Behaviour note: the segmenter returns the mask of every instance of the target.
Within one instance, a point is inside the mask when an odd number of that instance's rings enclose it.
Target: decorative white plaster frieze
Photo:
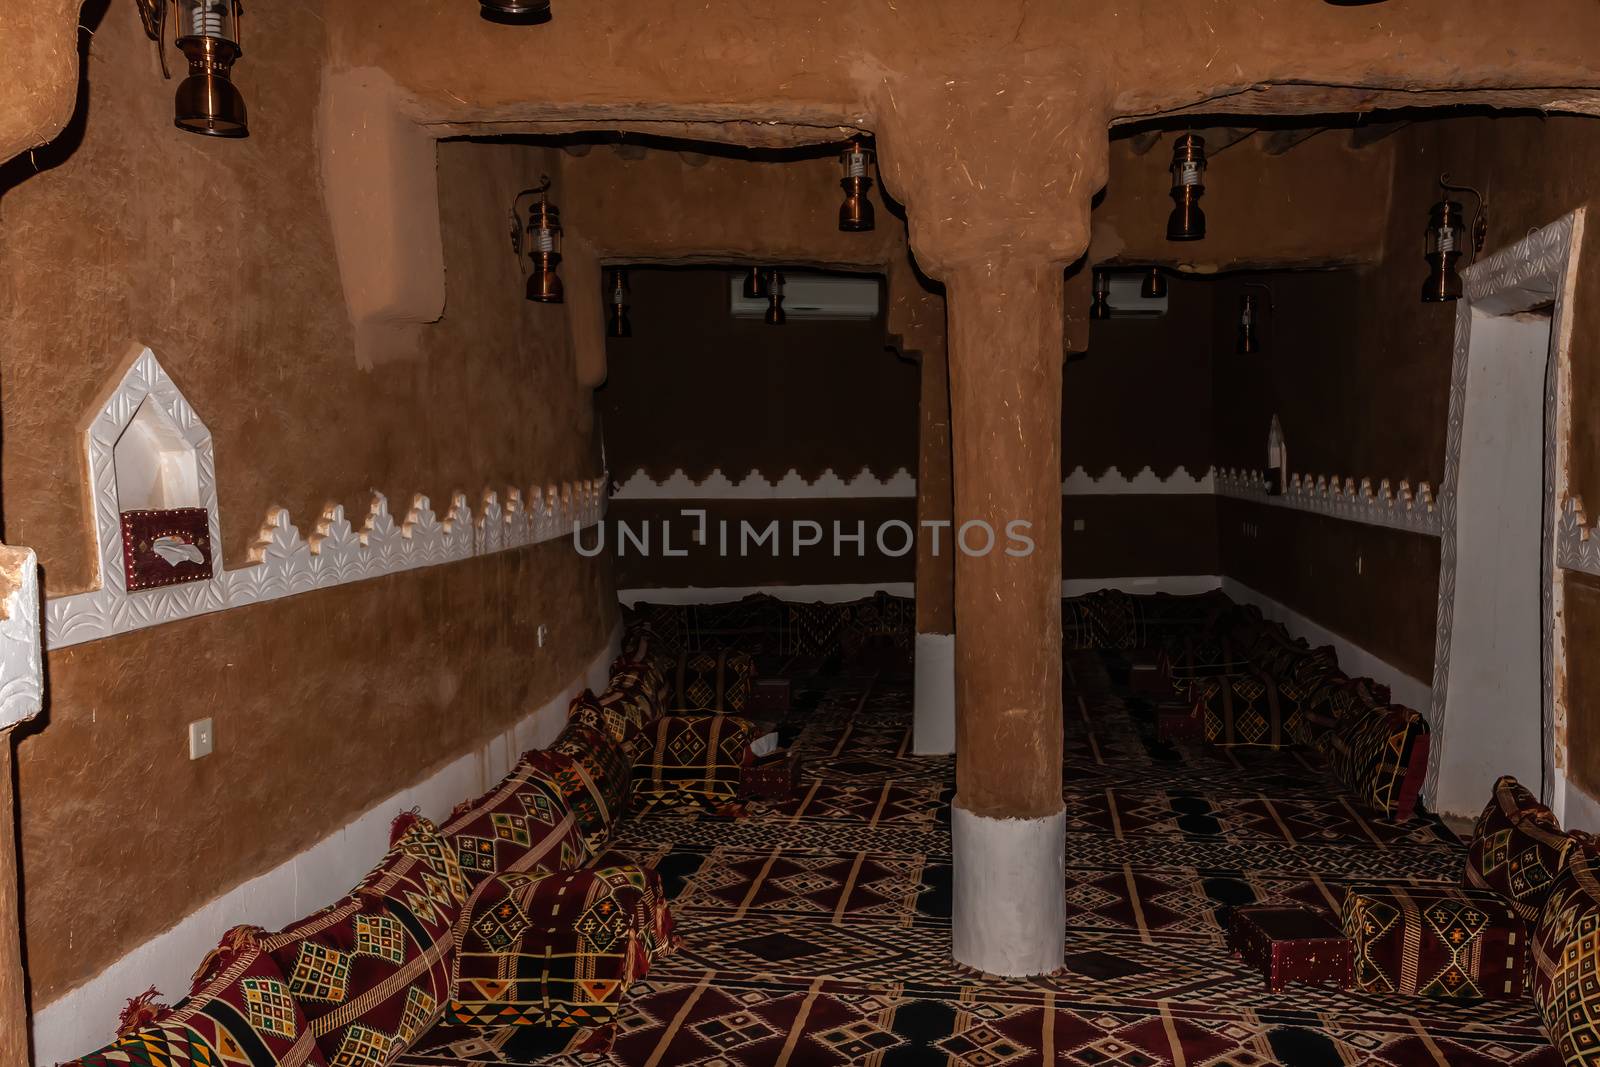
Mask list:
[[[1151,467],[1146,466],[1131,477],[1126,476],[1115,466],[1110,467],[1098,477],[1090,476],[1081,465],[1073,468],[1062,484],[1063,495],[1083,496],[1088,495],[1210,495],[1216,490],[1213,471],[1210,467],[1198,475],[1191,475],[1181,464],[1166,479],[1156,475]]]
[[[1573,495],[1567,498],[1557,520],[1556,547],[1556,562],[1560,568],[1600,575],[1600,537],[1596,537],[1596,525],[1588,520],[1581,497]]]
[[[844,479],[828,468],[814,481],[808,482],[792,469],[775,482],[769,480],[759,471],[753,471],[738,482],[732,481],[717,468],[701,482],[692,481],[680,468],[663,481],[655,481],[642,469],[636,470],[627,481],[613,487],[612,499],[714,499],[718,500],[759,499],[916,498],[916,479],[906,468],[901,468],[888,478],[881,480],[865,469],[849,479]]]
[[[282,508],[271,508],[243,566],[232,570],[223,565],[211,434],[147,347],[136,353],[121,379],[98,406],[85,432],[99,561],[100,587],[87,592],[50,598],[45,605],[47,647],[59,648],[211,612],[249,605],[313,590],[525,546],[561,537],[604,518],[606,477],[532,488],[525,497],[520,489],[483,492],[476,515],[463,494],[456,494],[444,516],[436,513],[428,496],[415,495],[401,520],[395,520],[386,497],[376,492],[358,528],[339,505],[328,506],[307,539]],[[122,561],[122,538],[113,448],[142,404],[156,402],[197,453],[199,505],[208,511],[214,567],[211,579],[132,592],[127,591]]]
[[[16,724],[34,717],[42,709],[42,639],[37,559],[31,549],[0,545],[0,574],[4,574],[11,590],[3,602],[4,619],[0,619],[0,735]]]
[[[1306,511],[1344,520],[1394,528],[1431,536],[1441,536],[1440,514],[1430,484],[1421,482],[1414,491],[1409,482],[1402,480],[1396,490],[1386,478],[1374,486],[1371,479],[1292,475],[1282,494],[1269,495],[1264,471],[1223,468],[1216,473],[1216,491],[1220,495]]]

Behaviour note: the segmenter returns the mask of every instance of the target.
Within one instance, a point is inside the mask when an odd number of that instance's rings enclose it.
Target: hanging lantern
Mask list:
[[[1206,166],[1205,143],[1203,137],[1187,132],[1175,141],[1171,169],[1173,184],[1170,193],[1175,205],[1169,217],[1167,228],[1167,239],[1171,241],[1187,241],[1204,239],[1206,232],[1205,216],[1198,203],[1206,190],[1203,183]]]
[[[1141,297],[1145,299],[1161,299],[1168,296],[1168,286],[1166,277],[1158,267],[1150,267],[1143,280],[1141,286]]]
[[[564,303],[563,285],[557,272],[561,259],[562,231],[558,207],[548,202],[548,192],[552,182],[548,176],[543,176],[540,185],[524,191],[515,198],[511,212],[511,241],[520,266],[522,256],[526,254],[532,259],[532,272],[527,280],[526,294],[527,300],[544,303]],[[517,212],[517,203],[523,195],[538,194],[539,198],[530,208],[525,226]]]
[[[749,300],[766,299],[768,295],[766,277],[762,267],[750,267],[745,279],[742,292],[743,298]]]
[[[550,0],[480,0],[480,14],[483,19],[499,24],[516,25],[531,25],[549,22],[552,18]]]
[[[627,338],[632,336],[630,316],[629,287],[626,270],[614,269],[609,272],[609,310],[607,336],[614,338]]]
[[[839,158],[844,172],[841,184],[846,196],[839,210],[839,230],[846,232],[864,232],[873,230],[875,225],[875,207],[866,194],[873,184],[869,172],[874,153],[857,138]]]
[[[1253,354],[1262,350],[1258,333],[1259,317],[1259,308],[1258,299],[1254,293],[1246,292],[1241,294],[1236,346],[1236,351],[1241,354]],[[1266,306],[1270,311],[1273,307],[1272,292],[1266,285],[1258,283],[1245,283],[1247,289],[1262,289],[1266,294]]]
[[[1425,259],[1431,268],[1422,286],[1421,299],[1426,303],[1458,301],[1463,293],[1463,284],[1456,265],[1469,248],[1463,205],[1447,196],[1432,206],[1425,235]],[[1471,230],[1471,257],[1482,251],[1487,231],[1486,207],[1481,194],[1473,187],[1448,185],[1448,174],[1441,174],[1439,185],[1445,191],[1471,192],[1477,201],[1477,208]]]
[[[170,4],[174,20],[174,44],[188,59],[188,76],[180,83],[175,95],[175,125],[182,130],[209,136],[236,138],[248,136],[248,115],[243,97],[231,80],[231,67],[242,55],[239,30],[240,0],[137,0],[145,32],[157,42],[164,76],[170,78],[165,51],[165,36]]]
[[[1110,281],[1108,271],[1096,270],[1093,276],[1093,300],[1090,311],[1090,320],[1106,320],[1112,318],[1112,311],[1109,302]]]
[[[784,276],[779,270],[768,270],[766,277],[767,296],[769,303],[764,320],[767,325],[782,326],[786,324],[786,315],[783,309],[784,291]]]

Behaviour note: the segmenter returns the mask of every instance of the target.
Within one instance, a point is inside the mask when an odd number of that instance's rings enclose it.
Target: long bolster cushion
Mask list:
[[[1474,827],[1462,880],[1467,887],[1491,891],[1502,897],[1526,924],[1534,924],[1558,876],[1566,866],[1578,839],[1563,832],[1553,813],[1510,775],[1497,779],[1490,800]]]

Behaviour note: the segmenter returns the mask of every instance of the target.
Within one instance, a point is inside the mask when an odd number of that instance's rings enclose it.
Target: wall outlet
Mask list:
[[[543,648],[547,641],[549,631],[547,624],[539,624],[536,633],[538,647]]]
[[[1086,521],[1082,518],[1074,518],[1072,528],[1074,532],[1083,532],[1086,528]]]
[[[212,754],[214,750],[215,737],[212,719],[209,718],[189,723],[189,759],[194,760],[203,758]]]

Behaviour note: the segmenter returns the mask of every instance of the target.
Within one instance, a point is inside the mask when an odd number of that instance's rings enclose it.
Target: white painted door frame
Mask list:
[[[1584,227],[1584,210],[1580,208],[1471,266],[1464,274],[1464,297],[1457,304],[1444,474],[1439,501],[1441,516],[1441,559],[1437,608],[1436,649],[1429,720],[1432,733],[1428,777],[1422,794],[1431,808],[1437,796],[1441,761],[1452,728],[1447,699],[1457,574],[1457,499],[1474,310],[1494,315],[1515,314],[1553,303],[1550,350],[1546,370],[1544,406],[1542,555],[1542,713],[1545,765],[1553,770],[1543,785],[1544,798],[1561,817],[1565,806],[1565,701],[1556,699],[1557,679],[1565,676],[1554,622],[1561,609],[1560,576],[1556,566],[1559,503],[1565,497],[1570,414],[1563,416],[1569,376],[1573,294]]]

